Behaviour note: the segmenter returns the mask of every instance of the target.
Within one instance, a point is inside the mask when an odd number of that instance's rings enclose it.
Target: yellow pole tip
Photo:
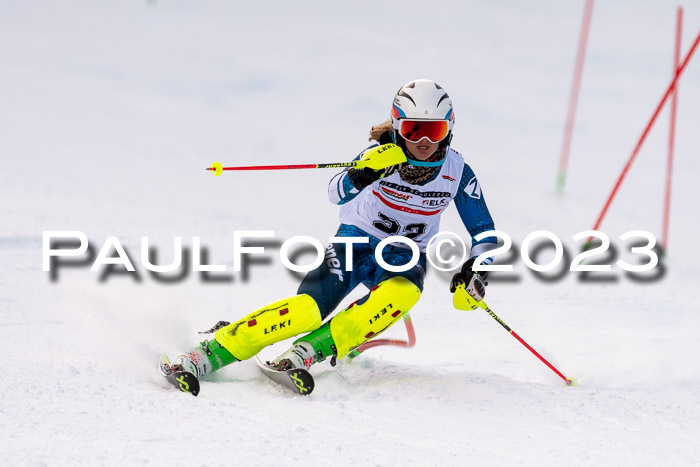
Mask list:
[[[566,382],[566,385],[569,386],[577,386],[577,381],[573,378],[568,378]]]
[[[214,162],[211,166],[210,169],[214,174],[215,176],[219,176],[222,172],[222,164],[218,162]]]

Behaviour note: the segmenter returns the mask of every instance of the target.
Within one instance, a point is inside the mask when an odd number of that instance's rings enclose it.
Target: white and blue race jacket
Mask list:
[[[439,231],[440,215],[453,200],[467,231],[473,237],[485,231],[494,230],[494,224],[485,202],[480,185],[472,169],[464,162],[463,156],[449,148],[445,160],[439,171],[428,181],[420,185],[411,184],[403,181],[397,172],[380,179],[360,190],[356,189],[347,174],[347,169],[333,177],[329,185],[329,198],[333,203],[342,205],[340,212],[340,220],[342,224],[355,225],[369,234],[380,239],[395,235],[399,235],[412,239],[424,253],[430,239]],[[496,248],[496,237],[487,237],[478,242],[472,240],[471,258]],[[491,258],[483,263],[491,263]]]

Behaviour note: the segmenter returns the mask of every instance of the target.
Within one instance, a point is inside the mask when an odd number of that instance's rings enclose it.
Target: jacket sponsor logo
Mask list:
[[[442,178],[445,179],[450,180],[448,181],[454,182],[455,180],[456,179],[446,175],[442,175]]]
[[[425,198],[451,198],[451,192],[427,191],[423,192],[412,188],[390,182],[383,180],[379,182],[380,186],[390,188],[398,192],[405,193],[418,196]]]
[[[382,186],[381,188],[382,192],[392,197],[397,198],[403,200],[407,200],[411,198],[412,196],[408,194],[405,194],[394,191]]]
[[[435,199],[424,200],[422,203],[425,206],[435,207],[438,206],[445,206],[449,204],[449,199],[445,198],[439,200]]]
[[[481,190],[480,185],[476,177],[472,177],[465,188],[464,187],[464,192],[469,196],[476,199],[481,199]]]
[[[331,273],[337,275],[340,282],[344,281],[343,270],[340,268],[341,264],[340,260],[337,257],[337,253],[332,243],[331,245],[330,243],[326,249],[325,255],[326,263]]]

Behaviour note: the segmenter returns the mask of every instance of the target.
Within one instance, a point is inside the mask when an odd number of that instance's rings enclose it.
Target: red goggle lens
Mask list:
[[[401,136],[407,140],[414,142],[417,142],[424,138],[427,138],[433,142],[439,142],[447,136],[448,132],[448,122],[444,120],[426,121],[409,121],[401,121],[400,132]]]

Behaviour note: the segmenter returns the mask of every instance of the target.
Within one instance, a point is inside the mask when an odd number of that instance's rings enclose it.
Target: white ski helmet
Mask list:
[[[405,149],[405,140],[416,142],[426,138],[433,143],[440,143],[439,150],[443,155],[440,161],[420,161],[410,160],[409,164],[432,167],[440,166],[444,161],[444,149],[450,144],[454,122],[454,115],[452,102],[449,96],[440,85],[431,80],[425,79],[419,79],[408,83],[401,87],[394,98],[391,114],[392,121],[394,142]]]

